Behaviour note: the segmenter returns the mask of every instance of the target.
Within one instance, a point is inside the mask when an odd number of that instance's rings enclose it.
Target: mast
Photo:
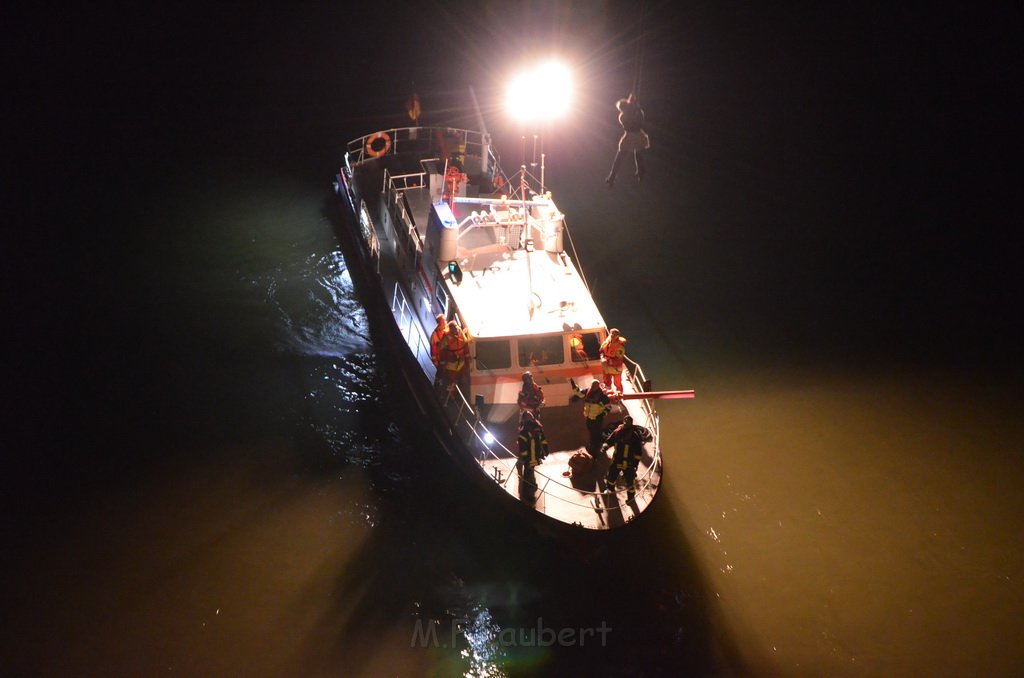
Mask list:
[[[526,165],[522,164],[520,171],[520,195],[522,207],[524,249],[526,258],[528,285],[528,313],[531,320],[537,307],[534,303],[534,294],[532,282],[532,253],[534,249],[533,241],[529,216],[529,206],[527,200],[527,193],[528,187],[526,175]]]

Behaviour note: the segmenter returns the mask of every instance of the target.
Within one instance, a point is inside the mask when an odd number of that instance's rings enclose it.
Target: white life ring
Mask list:
[[[384,132],[376,132],[368,137],[365,147],[366,153],[371,157],[379,157],[387,153],[391,147],[391,140],[388,134]],[[382,144],[378,143],[382,140]]]

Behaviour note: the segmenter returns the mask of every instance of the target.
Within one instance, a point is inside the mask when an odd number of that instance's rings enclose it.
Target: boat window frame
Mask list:
[[[442,278],[439,273],[434,281],[435,300],[438,306],[439,312],[447,317],[450,300],[450,296],[442,283]]]
[[[566,340],[570,363],[583,363],[600,359],[600,346],[603,340],[601,330],[592,330],[590,331],[578,331],[581,337],[586,358],[582,358],[573,350],[570,342],[573,334],[567,335]],[[588,344],[593,343],[593,351],[588,350]]]
[[[519,368],[528,369],[539,367],[565,364],[565,350],[567,343],[564,333],[539,335],[527,337],[518,337],[516,341],[516,363]],[[525,363],[524,343],[537,342],[546,342],[548,346],[538,346],[543,352],[543,348],[557,349],[557,360],[535,361],[527,358]]]
[[[507,370],[513,368],[513,353],[512,340],[507,338],[489,338],[485,339],[474,339],[473,343],[474,347],[473,363],[476,370],[483,371]],[[507,364],[499,365],[494,364],[490,365],[480,365],[480,351],[484,346],[486,355],[486,347],[502,345],[503,343],[507,356]]]

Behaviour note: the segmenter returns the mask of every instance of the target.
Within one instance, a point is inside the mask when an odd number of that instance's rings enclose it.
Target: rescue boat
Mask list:
[[[447,453],[476,480],[513,507],[548,524],[586,531],[606,531],[631,523],[651,505],[661,485],[663,466],[655,397],[692,397],[691,391],[653,393],[640,365],[627,356],[620,391],[614,390],[603,428],[610,433],[627,415],[648,433],[632,485],[605,486],[612,450],[597,454],[588,468],[569,461],[586,447],[589,438],[581,401],[572,385],[585,389],[604,375],[599,348],[610,331],[574,258],[566,216],[545,186],[522,165],[510,176],[503,171],[488,133],[445,127],[407,127],[375,131],[349,142],[334,183],[341,210],[339,233],[348,267],[375,329],[374,338],[406,384],[417,416]],[[545,403],[538,414],[551,450],[529,477],[517,463],[521,412],[517,401],[526,370],[544,391]],[[431,358],[431,337],[441,314],[469,338],[461,368],[449,385]]]

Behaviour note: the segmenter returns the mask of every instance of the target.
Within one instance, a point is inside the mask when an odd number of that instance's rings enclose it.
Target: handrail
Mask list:
[[[411,189],[415,189],[426,188],[426,172],[411,173],[399,175],[390,174],[386,170],[385,188],[397,191],[403,191]],[[419,183],[409,183],[414,178],[419,180]]]
[[[469,403],[460,387],[456,384],[453,393],[457,399],[457,410],[454,423],[457,430],[460,425],[465,426],[470,436],[481,444],[486,456],[501,464],[507,473],[514,472],[517,455],[496,439],[491,445],[484,442],[482,433],[490,433],[477,414]],[[651,476],[658,464],[660,453],[657,419],[652,410],[648,420],[653,438],[652,444],[653,450],[652,460],[646,471],[636,478],[635,487],[637,494],[646,494],[653,483]],[[587,499],[586,503],[573,501],[564,497],[551,494],[541,488],[540,480],[536,483],[542,494],[556,500],[582,507],[590,506],[590,500],[606,493],[599,491],[582,490],[562,481],[561,477],[552,477],[535,468],[535,476],[544,479],[544,489],[551,483],[584,495]],[[505,452],[507,456],[501,457],[493,451],[495,447]],[[472,419],[466,416],[467,411],[475,413]],[[634,384],[636,390],[640,393],[643,389]],[[640,365],[633,363],[638,369]],[[468,442],[463,436],[463,441]]]
[[[656,412],[650,402],[646,400],[640,400],[639,404],[644,412],[648,430],[650,430],[653,439],[652,443],[654,452],[651,463],[643,474],[636,478],[637,484],[647,488],[651,483],[651,475],[656,467],[661,456],[660,443],[660,423]],[[640,364],[627,358],[625,359],[636,368],[631,372],[627,367],[626,376],[636,392],[644,392],[643,384],[647,382]]]
[[[449,155],[478,155],[485,158],[485,170],[494,174],[503,174],[500,169],[499,159],[490,142],[490,134],[467,129],[444,127],[405,127],[382,130],[353,139],[347,143],[347,153],[355,165],[386,155],[403,154],[408,147],[410,152],[421,153],[424,146],[431,148],[442,146],[442,141],[438,139],[438,133],[446,137],[444,141]],[[378,156],[370,156],[367,152],[368,142],[379,134],[386,134],[391,141],[391,147]],[[454,136],[455,150],[449,143]]]
[[[396,324],[414,355],[418,355],[422,351],[427,350],[424,340],[420,333],[416,332],[417,319],[407,298],[399,283],[395,282],[391,305],[392,314],[395,316]]]
[[[408,203],[404,195],[406,190],[422,188],[422,186],[412,187],[407,185],[408,178],[414,176],[423,176],[419,174],[397,175],[390,176],[387,189],[387,203],[392,209],[396,218],[405,226],[404,233],[406,240],[410,242],[417,254],[423,254],[423,239],[418,230],[413,216],[408,207]],[[401,179],[407,184],[402,189],[397,186],[396,179]]]

